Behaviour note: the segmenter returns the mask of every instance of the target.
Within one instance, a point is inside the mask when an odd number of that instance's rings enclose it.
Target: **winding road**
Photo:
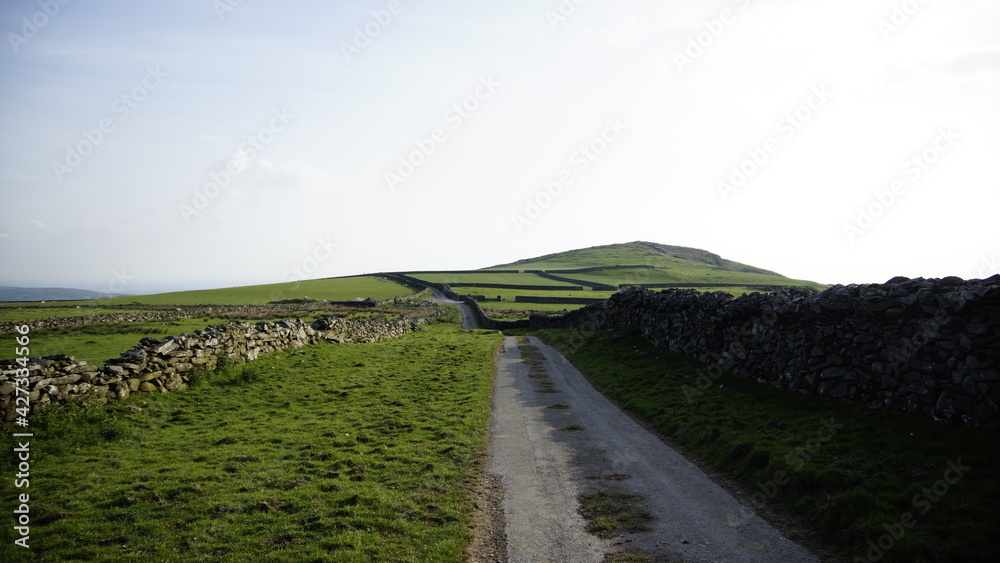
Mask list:
[[[819,562],[815,556],[787,538],[708,477],[703,471],[651,434],[598,392],[562,354],[533,336],[520,346],[516,338],[507,336],[498,362],[494,382],[487,467],[488,477],[500,482],[505,555],[472,555],[474,561],[544,562],[600,562],[613,553],[644,555],[653,561],[769,563]],[[631,506],[652,516],[644,531],[619,531],[604,538],[587,531],[588,523],[579,512],[581,495],[603,494],[607,498],[628,498]],[[476,318],[468,307],[437,295],[439,303],[459,305],[465,328],[477,328]],[[535,348],[534,373],[522,357],[521,349]]]

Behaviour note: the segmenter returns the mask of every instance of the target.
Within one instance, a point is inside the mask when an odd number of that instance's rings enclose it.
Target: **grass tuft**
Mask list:
[[[623,493],[613,493],[606,491],[599,491],[595,493],[579,496],[580,512],[588,522],[588,531],[603,537],[610,537],[621,531],[646,531],[650,529],[648,523],[654,519],[650,513],[637,507],[640,497]]]

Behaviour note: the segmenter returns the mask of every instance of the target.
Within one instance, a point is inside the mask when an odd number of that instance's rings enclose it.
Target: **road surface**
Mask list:
[[[516,338],[507,336],[498,361],[493,390],[486,480],[476,501],[481,513],[476,519],[477,536],[490,533],[490,500],[497,505],[491,518],[496,538],[477,537],[471,556],[472,561],[601,563],[611,552],[644,555],[657,562],[806,563],[820,560],[749,510],[692,463],[647,431],[592,387],[585,377],[559,352],[531,336],[526,344],[542,354],[530,378]],[[627,494],[633,507],[652,515],[645,531],[618,531],[603,538],[588,531],[588,523],[579,512],[580,496],[603,493],[619,498]],[[468,307],[438,296],[439,302],[460,305],[465,328],[477,328],[476,320]]]

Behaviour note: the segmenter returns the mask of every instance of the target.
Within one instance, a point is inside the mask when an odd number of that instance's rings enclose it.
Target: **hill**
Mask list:
[[[567,274],[577,279],[598,283],[655,285],[664,284],[693,287],[710,287],[724,284],[732,286],[760,286],[824,288],[822,284],[806,280],[793,279],[769,270],[725,259],[718,255],[705,250],[640,241],[599,246],[556,253],[491,267],[484,270],[543,270],[551,274]]]
[[[722,290],[738,295],[746,292],[788,287],[825,288],[819,283],[788,278],[772,271],[728,260],[705,250],[638,241],[579,249],[520,260],[510,264],[477,270],[405,272],[420,280],[473,289],[463,290],[468,293],[489,293],[513,304],[518,296],[535,296],[596,299],[609,297],[620,285],[642,285],[650,287],[689,287],[705,291]],[[365,275],[218,289],[108,298],[103,293],[68,289],[28,289],[0,287],[0,301],[80,300],[78,304],[109,306],[133,304],[160,305],[218,305],[261,304],[283,299],[304,298],[338,301],[370,297],[377,300],[412,294],[414,289],[379,276]],[[94,304],[83,302],[99,298]]]
[[[86,300],[104,298],[108,297],[107,293],[95,291],[66,288],[25,288],[5,286],[0,286],[0,302],[50,301],[57,300]]]
[[[528,266],[541,269],[565,269],[604,266],[629,265],[647,265],[669,267],[677,264],[677,260],[694,262],[736,272],[752,273],[783,277],[775,272],[724,259],[719,255],[700,249],[640,241],[598,246],[551,254],[533,258],[519,260],[510,264],[492,267],[487,269],[510,268],[517,266]]]

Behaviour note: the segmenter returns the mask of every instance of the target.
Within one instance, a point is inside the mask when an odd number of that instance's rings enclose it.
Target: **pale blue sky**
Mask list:
[[[282,281],[296,266],[316,278],[386,270],[476,268],[573,248],[636,240],[697,247],[788,275],[829,283],[881,282],[896,275],[978,277],[1000,273],[1000,187],[995,164],[1000,153],[1000,5],[983,0],[937,2],[852,0],[801,2],[774,0],[678,1],[336,2],[229,0],[46,2],[16,0],[0,6],[0,77],[0,285],[111,288],[133,293]],[[859,218],[859,206],[880,217]],[[749,173],[732,179],[734,167]]]

